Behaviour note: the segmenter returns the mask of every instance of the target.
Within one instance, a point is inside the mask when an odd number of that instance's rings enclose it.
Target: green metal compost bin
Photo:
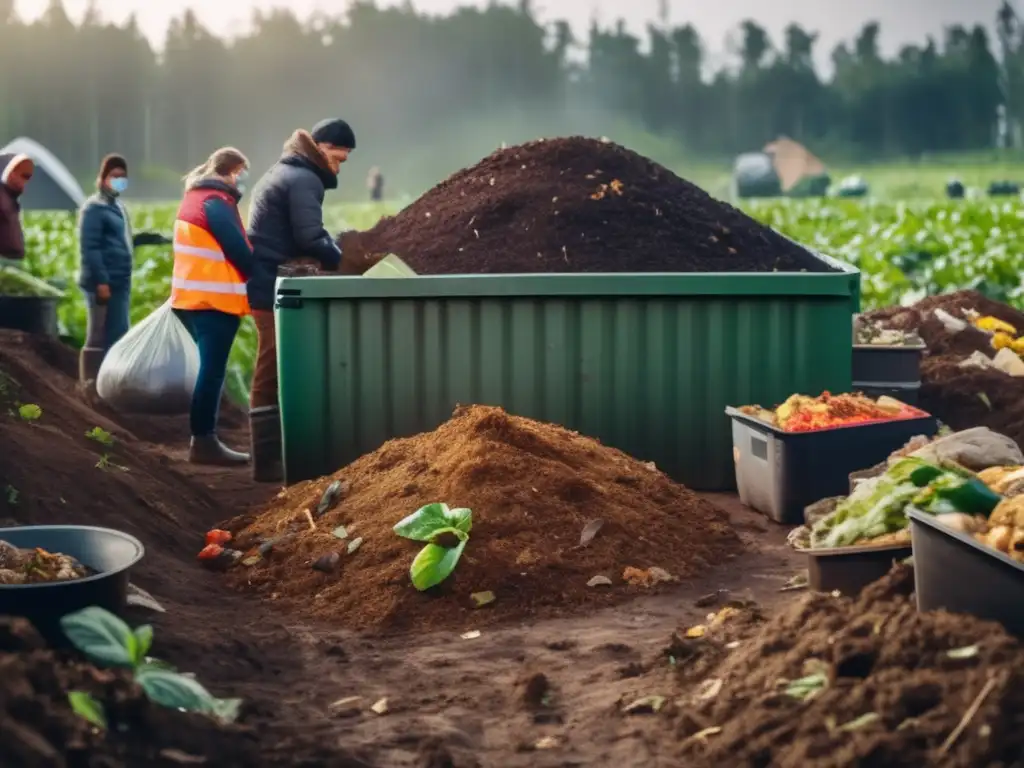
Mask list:
[[[280,278],[277,284],[276,313],[285,477],[288,484],[331,473],[390,439],[431,430],[449,418],[457,403],[501,405],[511,413],[564,425],[649,462],[696,490],[727,490],[735,487],[730,424],[723,411],[727,405],[779,403],[793,393],[847,392],[851,386],[852,314],[859,310],[859,271],[822,257],[839,271],[827,273],[633,274],[424,276],[398,280],[345,277]]]

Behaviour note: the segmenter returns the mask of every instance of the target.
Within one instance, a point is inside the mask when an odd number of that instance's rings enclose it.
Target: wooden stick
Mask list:
[[[947,738],[939,750],[939,758],[946,755],[980,709],[984,701],[997,685],[997,680],[995,676],[990,677],[981,691],[971,704],[956,727]]]

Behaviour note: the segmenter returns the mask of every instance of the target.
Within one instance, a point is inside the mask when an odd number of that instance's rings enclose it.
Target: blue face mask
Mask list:
[[[125,177],[117,177],[110,179],[109,184],[112,191],[118,194],[124,193],[128,187],[128,179]]]

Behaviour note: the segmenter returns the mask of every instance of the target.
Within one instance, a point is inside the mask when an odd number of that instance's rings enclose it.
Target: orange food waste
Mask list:
[[[220,544],[211,543],[203,548],[198,555],[198,560],[211,560],[219,557],[224,552],[224,548]]]
[[[208,545],[216,544],[222,546],[232,540],[232,534],[226,530],[218,529],[214,529],[207,532],[205,538],[205,543]]]

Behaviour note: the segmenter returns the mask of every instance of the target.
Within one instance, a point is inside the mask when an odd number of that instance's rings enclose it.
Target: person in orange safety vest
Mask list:
[[[191,405],[189,462],[197,464],[229,466],[248,464],[250,455],[226,447],[217,436],[217,422],[229,355],[242,318],[250,313],[246,284],[253,271],[253,253],[238,208],[245,186],[249,164],[247,158],[235,148],[221,148],[186,177],[186,191],[176,217],[173,242],[174,262],[171,297],[171,307],[195,340],[199,351],[200,367]]]

